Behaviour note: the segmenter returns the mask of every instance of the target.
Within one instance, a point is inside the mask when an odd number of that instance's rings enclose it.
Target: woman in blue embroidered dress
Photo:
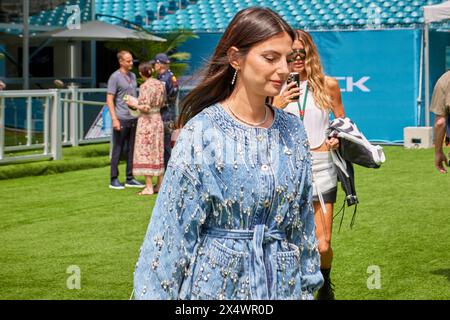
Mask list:
[[[311,157],[304,127],[295,116],[266,104],[266,97],[278,95],[289,73],[288,61],[295,33],[281,17],[269,9],[253,7],[242,10],[233,19],[223,35],[210,61],[206,67],[201,82],[183,99],[180,120],[183,128],[174,148],[153,212],[134,274],[134,298],[142,299],[312,299],[314,293],[322,284],[312,202]]]

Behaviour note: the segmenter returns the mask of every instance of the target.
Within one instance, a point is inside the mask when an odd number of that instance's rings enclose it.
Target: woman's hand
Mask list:
[[[297,86],[295,82],[290,82],[286,87],[282,94],[274,97],[273,104],[275,107],[283,109],[291,102],[295,101],[297,100],[293,100],[293,97],[298,96],[299,96],[301,92],[299,87]]]
[[[142,104],[140,104],[136,106],[137,110],[142,111],[140,112],[146,113],[150,112],[150,107],[146,105]]]
[[[126,104],[130,107],[132,107],[132,109],[136,110],[137,108],[137,104],[135,102],[128,100],[126,100]]]
[[[332,137],[328,139],[327,138],[325,142],[330,149],[338,149],[339,147],[339,139],[334,137]]]

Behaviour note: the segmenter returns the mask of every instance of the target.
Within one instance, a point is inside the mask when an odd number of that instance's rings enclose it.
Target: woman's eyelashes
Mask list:
[[[275,63],[279,62],[282,57],[280,56],[268,55],[264,55],[266,56],[263,56],[265,60],[269,62],[270,63]],[[290,58],[289,57],[285,57],[287,63],[288,63],[292,62]]]
[[[274,61],[275,63],[276,58],[274,56],[268,55],[269,56],[264,56],[264,58],[268,61],[273,63]]]

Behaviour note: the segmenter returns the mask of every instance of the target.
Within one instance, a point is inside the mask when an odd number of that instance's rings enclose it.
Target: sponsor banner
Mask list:
[[[338,79],[347,116],[354,120],[358,126],[368,139],[372,141],[379,141],[394,142],[403,140],[403,127],[417,126],[417,99],[419,82],[420,44],[421,30],[403,29],[401,30],[367,30],[332,32],[310,32],[317,46],[326,73]],[[188,51],[192,54],[189,73],[193,74],[202,66],[212,53],[222,34],[199,34],[200,38],[188,42],[181,47],[179,51]],[[423,121],[423,105],[421,115]]]
[[[403,140],[403,128],[417,125],[417,100],[419,81],[419,74],[420,30],[367,30],[365,31],[331,32],[312,32],[313,39],[317,45],[326,73],[337,78],[341,89],[342,98],[347,116],[353,120],[369,140],[387,141],[392,142]]]

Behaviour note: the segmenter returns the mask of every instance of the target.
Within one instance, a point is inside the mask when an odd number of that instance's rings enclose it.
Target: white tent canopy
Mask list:
[[[448,19],[450,19],[450,1],[448,1],[435,5],[423,6],[424,14],[424,22],[427,23],[437,22],[442,21]]]
[[[425,126],[430,126],[430,116],[429,105],[430,101],[429,74],[429,31],[430,23],[435,22],[440,22],[445,20],[450,19],[450,1],[446,1],[436,5],[423,6],[424,14],[424,42],[425,76]]]
[[[145,40],[150,41],[165,42],[166,39],[158,37],[146,32],[134,30],[127,28],[98,21],[93,20],[93,21],[86,22],[81,24],[79,29],[66,29],[47,32],[36,35],[36,37],[57,40],[61,40],[68,41],[69,49],[69,62],[70,78],[75,78],[75,71],[76,67],[75,58],[75,46],[74,41],[112,41],[135,40]],[[91,58],[93,62],[95,58]]]
[[[98,21],[89,21],[81,24],[79,29],[65,29],[61,31],[51,32],[50,36],[54,39],[69,40],[84,40],[91,41],[89,40],[104,41],[113,41],[129,39],[130,40],[145,40],[163,42],[167,40],[147,33],[146,33]],[[41,35],[48,37],[49,33]]]

